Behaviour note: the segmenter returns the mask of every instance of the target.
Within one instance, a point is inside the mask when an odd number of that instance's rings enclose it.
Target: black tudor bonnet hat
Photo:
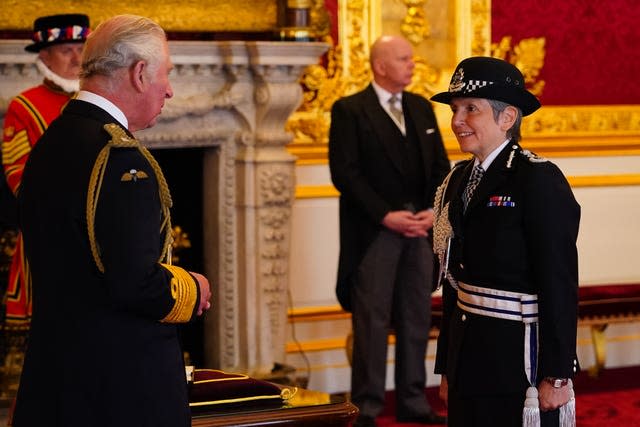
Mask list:
[[[452,98],[461,97],[481,98],[501,101],[520,108],[524,116],[531,114],[540,107],[540,103],[536,97],[525,88],[524,77],[517,67],[503,60],[490,57],[470,57],[460,62],[456,68],[451,80],[448,91],[439,93],[430,98],[434,101],[446,104],[450,104]]]
[[[31,52],[38,52],[44,48],[55,44],[66,43],[81,43],[85,41],[90,32],[89,17],[83,14],[60,14],[41,17],[37,18],[34,22],[34,27],[32,37],[34,43],[25,47],[25,50]]]

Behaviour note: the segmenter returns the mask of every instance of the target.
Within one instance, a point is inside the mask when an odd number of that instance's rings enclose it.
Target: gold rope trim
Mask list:
[[[87,197],[86,216],[90,245],[93,258],[100,272],[104,273],[105,269],[100,257],[100,252],[95,235],[95,215],[100,192],[111,148],[129,147],[138,149],[150,164],[155,173],[158,182],[161,205],[161,211],[163,219],[160,229],[160,233],[164,230],[165,238],[162,252],[158,261],[162,260],[167,255],[171,241],[171,226],[170,209],[172,205],[172,201],[168,185],[160,167],[149,151],[134,138],[129,137],[119,125],[112,123],[104,125],[104,129],[111,135],[111,139],[100,152],[97,157],[90,178]]]
[[[279,394],[267,395],[258,395],[241,397],[237,398],[221,399],[198,402],[192,402],[188,405],[192,407],[229,403],[233,403],[258,400],[265,400],[277,398],[280,398],[286,401],[290,399],[297,394],[298,387],[289,388],[287,387],[283,387]],[[216,372],[228,375],[235,375],[231,377],[194,381],[193,384],[201,384],[217,382],[236,381],[243,381],[251,378],[245,374],[229,373],[224,371],[212,369],[197,369],[193,372]]]
[[[189,407],[194,407],[210,405],[222,404],[244,402],[261,400],[284,399],[281,394],[275,394],[273,395],[267,395],[251,396],[239,398],[225,399],[216,400],[212,401],[194,402],[189,403]]]
[[[191,275],[185,270],[179,267],[166,264],[160,264],[173,275],[170,282],[171,294],[175,301],[174,305],[169,313],[161,322],[168,323],[175,323],[186,322],[190,320],[197,300],[198,292],[198,285]]]
[[[194,381],[193,384],[201,384],[213,382],[233,381],[240,380],[245,380],[251,378],[245,374],[236,373],[232,373],[214,369],[195,369],[194,372],[215,372],[227,375],[232,375],[228,377],[219,378]]]

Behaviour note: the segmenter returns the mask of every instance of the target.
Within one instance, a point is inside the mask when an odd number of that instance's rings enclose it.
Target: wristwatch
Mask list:
[[[561,378],[545,377],[544,380],[545,381],[551,384],[553,388],[560,388],[567,385],[568,383],[568,379],[566,378]]]

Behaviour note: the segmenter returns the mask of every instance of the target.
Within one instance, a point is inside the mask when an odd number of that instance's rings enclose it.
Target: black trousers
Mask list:
[[[522,415],[525,393],[518,395],[460,397],[455,391],[450,389],[448,399],[448,427],[522,427]],[[541,427],[559,427],[559,410],[541,412]],[[478,387],[483,386],[479,383]]]

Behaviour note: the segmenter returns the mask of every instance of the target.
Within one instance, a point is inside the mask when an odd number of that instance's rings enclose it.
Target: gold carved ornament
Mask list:
[[[407,7],[407,13],[403,19],[400,28],[404,36],[415,46],[419,45],[423,40],[429,37],[431,29],[429,22],[425,19],[424,6],[425,0],[404,0],[404,3]]]
[[[538,80],[540,72],[544,65],[546,39],[543,37],[522,39],[517,45],[512,46],[512,36],[505,36],[497,43],[492,43],[491,48],[492,56],[509,62],[517,67],[522,73],[525,81],[525,85],[528,90],[538,97],[542,95],[545,84],[545,80]]]
[[[637,135],[640,128],[640,113],[638,109],[628,105],[578,106],[545,106],[532,117],[527,117],[522,123],[522,133],[527,136],[527,145],[531,150],[548,155],[561,156],[574,156],[578,154],[584,156],[603,155],[636,155],[640,150]],[[512,38],[506,35],[498,43],[492,44],[492,56],[506,60],[518,67],[524,76],[526,88],[540,98],[545,86],[545,80],[539,80],[539,76],[544,64],[546,41],[544,37],[522,39],[517,45],[512,46]],[[612,178],[609,185],[615,185],[616,180],[620,179],[631,185],[635,185],[636,176],[625,176]],[[595,182],[602,183],[604,179],[598,178]],[[581,185],[573,181],[571,185]]]
[[[300,79],[303,89],[303,101],[301,106],[292,116],[287,123],[286,129],[294,133],[294,144],[305,145],[327,145],[330,118],[329,113],[334,102],[341,97],[351,94],[363,89],[369,82],[371,74],[368,58],[367,47],[362,37],[362,8],[350,1],[347,7],[351,17],[351,33],[349,37],[349,68],[344,73],[343,46],[338,44],[334,46],[329,30],[330,21],[326,18],[322,27],[318,28],[313,18],[323,17],[321,11],[325,6],[319,7],[315,2],[311,12],[313,25],[317,35],[323,35],[322,39],[332,46],[325,56],[323,64],[309,65]]]
[[[490,34],[491,0],[471,0],[471,11],[472,33],[473,35],[471,45],[471,56],[486,56],[486,48]]]
[[[172,227],[171,235],[172,237],[172,244],[171,242],[172,250],[172,264],[176,265],[180,265],[180,259],[178,254],[183,250],[191,248],[191,242],[188,233],[184,231],[180,225],[176,225]]]
[[[303,88],[303,103],[287,122],[286,129],[294,134],[293,146],[304,147],[316,146],[321,150],[326,150],[330,120],[330,111],[334,102],[340,98],[357,92],[365,88],[371,80],[372,75],[368,58],[368,47],[363,37],[363,5],[359,2],[347,2],[347,9],[350,20],[348,42],[348,68],[345,67],[343,56],[344,46],[338,44],[334,46],[333,41],[328,34],[330,22],[326,16],[324,5],[319,6],[316,0],[312,9],[312,24],[316,34],[323,34],[323,40],[333,46],[327,53],[322,64],[318,64],[307,67],[300,80]],[[429,24],[424,17],[423,6],[425,0],[405,0],[408,10],[402,24],[402,31],[406,38],[415,46],[421,43],[430,34]],[[440,77],[440,71],[431,66],[425,58],[415,55],[414,60],[416,65],[412,84],[406,89],[428,98],[437,91],[436,85]],[[322,25],[318,26],[319,18]]]

